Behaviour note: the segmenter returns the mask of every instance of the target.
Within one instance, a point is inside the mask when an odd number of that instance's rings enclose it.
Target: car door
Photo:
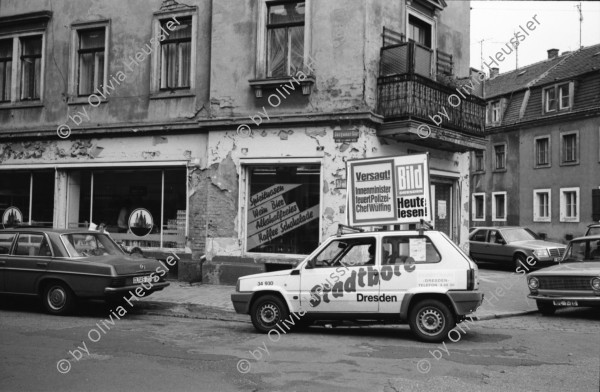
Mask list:
[[[42,233],[19,233],[11,254],[6,258],[5,269],[5,292],[24,294],[37,294],[37,282],[46,272],[48,264],[52,258],[50,247],[46,236]]]
[[[328,243],[322,250],[303,267],[300,273],[301,277],[300,287],[302,308],[310,312],[329,313],[354,313],[377,312],[378,304],[375,298],[379,292],[379,273],[376,268],[375,261],[376,237],[355,237],[353,238],[337,238]]]
[[[5,283],[6,281],[6,265],[10,252],[13,243],[17,233],[0,233],[0,292],[6,291]]]
[[[504,261],[503,254],[505,250],[506,245],[502,242],[503,238],[499,230],[495,229],[489,230],[488,239],[484,247],[484,257],[491,261],[500,262]]]
[[[485,259],[485,249],[487,246],[487,239],[488,229],[479,229],[472,233],[471,238],[469,242],[469,251],[472,258],[477,259]]]

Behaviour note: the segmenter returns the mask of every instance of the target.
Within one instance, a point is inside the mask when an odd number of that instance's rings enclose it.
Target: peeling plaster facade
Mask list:
[[[178,274],[181,280],[215,283],[234,283],[237,276],[263,270],[268,263],[289,264],[305,256],[300,254],[251,252],[247,251],[248,171],[251,167],[308,164],[319,166],[318,241],[335,233],[338,223],[346,223],[346,190],[338,185],[345,178],[345,160],[352,159],[429,152],[431,173],[440,188],[448,186],[448,232],[462,247],[467,243],[469,203],[469,153],[461,150],[443,147],[434,136],[427,144],[406,142],[381,134],[384,119],[377,113],[379,62],[383,27],[407,33],[408,12],[429,14],[434,22],[434,47],[454,55],[455,75],[469,75],[469,2],[386,0],[306,0],[305,61],[314,80],[308,95],[303,94],[299,84],[279,95],[279,105],[273,105],[274,88],[266,86],[260,98],[249,81],[261,78],[261,14],[266,6],[265,0],[190,0],[184,5],[171,0],[93,1],[41,0],[28,2],[5,0],[0,5],[0,34],[12,16],[51,10],[44,33],[44,58],[43,96],[40,103],[0,103],[0,178],[44,170],[54,172],[54,188],[35,191],[53,193],[53,226],[67,227],[74,204],[72,188],[81,186],[72,180],[74,171],[115,170],[115,174],[140,170],[181,171],[185,200],[185,246],[178,246],[176,252],[183,260]],[[72,70],[71,51],[73,29],[82,23],[101,22],[109,25],[108,77],[126,68],[125,64],[153,37],[152,23],[179,11],[193,15],[192,55],[195,66],[189,90],[153,91],[155,52],[141,60],[104,102],[92,108],[84,98],[73,95],[68,76]],[[356,142],[336,142],[332,134],[339,129],[357,130],[359,135]],[[72,134],[68,139],[57,138],[56,127],[65,123],[71,124]],[[83,112],[90,117],[77,126],[71,117]],[[245,123],[253,130],[247,135],[236,130]],[[169,193],[166,187],[161,194],[168,204]],[[207,262],[200,266],[200,256],[206,252]],[[430,8],[432,3],[443,4],[436,9]]]

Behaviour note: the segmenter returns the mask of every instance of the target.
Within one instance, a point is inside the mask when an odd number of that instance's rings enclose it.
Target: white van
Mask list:
[[[409,323],[412,331],[419,339],[429,342],[440,342],[455,325],[480,306],[484,295],[478,291],[478,268],[472,260],[441,231],[415,231],[385,231],[339,234],[328,239],[293,269],[245,276],[238,279],[236,291],[231,297],[236,312],[250,315],[253,324],[257,330],[266,333],[273,329],[289,330],[292,325],[304,325],[317,321],[345,320],[377,324],[382,323]]]

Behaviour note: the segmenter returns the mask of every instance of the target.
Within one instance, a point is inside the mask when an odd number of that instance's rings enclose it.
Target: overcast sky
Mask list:
[[[493,56],[510,40],[521,25],[526,29],[526,23],[532,19],[535,14],[540,23],[519,46],[518,55],[518,63],[521,67],[547,59],[547,50],[553,48],[559,49],[561,55],[564,51],[575,50],[579,49],[579,13],[575,5],[581,4],[583,16],[581,45],[588,46],[600,43],[600,1],[507,1],[493,0],[487,1],[473,0],[471,4],[471,66],[481,70],[481,45],[479,41],[483,40],[483,55],[484,61],[490,64],[489,55]],[[516,55],[514,51],[511,55],[506,57],[500,64],[500,73],[508,72],[516,69]],[[483,70],[488,71],[488,67],[484,66]]]

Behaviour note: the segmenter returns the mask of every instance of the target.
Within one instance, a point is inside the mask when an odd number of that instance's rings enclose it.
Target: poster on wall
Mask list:
[[[431,221],[430,179],[429,174],[428,154],[418,154],[399,157],[373,158],[352,160],[347,161],[348,226],[357,226],[390,225],[417,223],[422,219],[426,221]]]
[[[298,206],[297,202],[289,200],[288,193],[289,192],[300,187],[300,184],[276,184],[250,196],[247,217],[247,250],[252,250],[261,249],[261,246],[271,242],[276,239],[303,226],[319,217],[319,204],[303,209]]]

